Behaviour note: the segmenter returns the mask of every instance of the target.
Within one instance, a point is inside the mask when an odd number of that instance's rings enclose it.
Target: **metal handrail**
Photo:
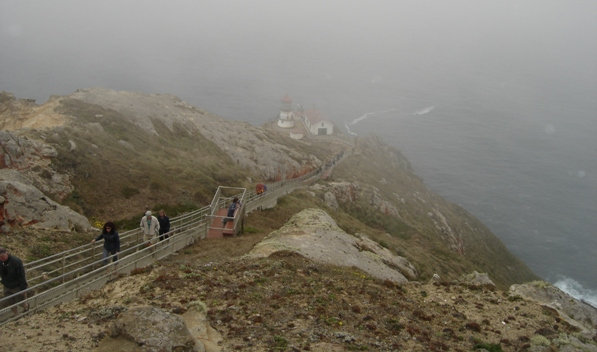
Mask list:
[[[30,283],[40,278],[44,280],[31,286],[25,290],[0,299],[0,307],[6,301],[19,295],[28,294],[25,300],[0,309],[0,324],[17,319],[25,315],[66,300],[70,298],[79,297],[86,288],[91,289],[100,287],[109,279],[110,275],[105,273],[104,258],[94,259],[101,255],[101,243],[89,243],[34,261],[24,264],[28,271],[41,271],[42,267],[51,269],[31,279]],[[118,261],[106,267],[115,267],[114,274],[126,274],[132,270],[131,266],[137,267],[150,264],[156,260],[167,256],[199,239],[205,238],[207,230],[207,218],[212,209],[211,205],[171,218],[174,225],[169,233],[169,238],[146,247],[139,235],[141,230],[135,229],[124,232],[120,240],[127,240],[122,243]],[[257,195],[254,191],[242,193],[243,202],[241,208],[273,197],[277,198],[321,175],[332,166],[317,169],[294,179],[283,180],[269,184],[266,192]],[[33,306],[31,310],[6,318],[12,308],[16,308],[25,303]],[[78,257],[91,250],[91,256]],[[61,273],[55,277],[43,279],[51,274]],[[69,258],[75,258],[73,262],[66,263]],[[50,266],[60,264],[56,269]]]
[[[88,243],[45,258],[24,264],[25,267],[28,272],[40,272],[37,276],[29,278],[30,281],[35,282],[38,280],[58,271],[63,271],[68,267],[81,262],[85,260],[76,260],[80,255],[86,253],[91,250],[93,256],[101,257],[103,243]],[[182,224],[191,219],[198,216],[201,217],[210,208],[208,206],[174,217],[170,222]],[[121,249],[132,243],[136,243],[141,232],[140,229],[133,229],[122,233],[120,236],[121,244]],[[60,264],[62,269],[55,269],[50,267],[54,264]],[[71,258],[76,258],[74,263],[70,262]],[[137,237],[132,241],[128,240],[134,237]],[[34,264],[38,265],[32,266]]]

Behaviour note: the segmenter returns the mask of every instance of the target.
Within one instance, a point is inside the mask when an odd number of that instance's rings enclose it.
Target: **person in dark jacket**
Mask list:
[[[224,227],[228,221],[234,221],[235,213],[238,208],[240,208],[240,203],[238,197],[234,197],[232,202],[228,208],[227,215],[227,216],[222,219],[222,223]]]
[[[108,258],[111,254],[115,263],[118,259],[118,254],[120,251],[120,242],[119,235],[113,223],[111,222],[106,222],[103,227],[102,233],[96,238],[92,240],[92,244],[101,239],[104,239],[103,252],[104,264],[108,264]]]
[[[159,241],[169,238],[169,235],[167,234],[170,230],[170,221],[168,216],[166,216],[165,211],[161,209],[157,218],[160,226],[159,229]]]
[[[4,298],[18,293],[27,289],[28,286],[24,266],[22,262],[19,258],[8,253],[8,251],[4,248],[0,247],[0,275],[2,283],[4,287]],[[24,294],[17,295],[3,302],[2,306],[9,306],[26,299],[27,293],[22,293]],[[12,308],[13,314],[17,314],[18,307],[16,306]],[[26,311],[29,308],[26,302],[23,306]]]

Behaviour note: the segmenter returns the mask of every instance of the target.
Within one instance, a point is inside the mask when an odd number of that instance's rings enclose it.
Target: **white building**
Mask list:
[[[321,116],[320,112],[315,110],[309,110],[304,113],[303,118],[304,123],[306,127],[312,135],[329,135],[333,134],[333,130],[334,126],[332,122],[328,120],[324,120]]]

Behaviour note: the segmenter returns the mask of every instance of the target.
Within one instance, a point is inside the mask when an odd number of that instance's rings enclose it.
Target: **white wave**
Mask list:
[[[594,307],[597,307],[597,290],[588,289],[584,287],[579,283],[573,279],[567,277],[563,277],[556,281],[554,285],[571,296],[579,300],[584,301],[588,303]]]
[[[350,121],[349,125],[354,125],[366,119],[375,114],[375,112],[368,112],[370,113],[365,113],[365,114],[355,119],[351,122]]]
[[[373,112],[368,112],[350,122],[348,125],[354,125],[375,115],[384,114],[384,113],[393,112],[397,110],[396,108],[394,108],[390,109],[381,111]]]
[[[418,109],[415,113],[414,111],[414,115],[425,115],[431,112],[435,109],[435,106],[429,106],[419,110]]]
[[[357,136],[357,133],[353,132],[350,128],[350,126],[356,125],[358,123],[376,115],[384,114],[387,113],[397,111],[397,109],[396,108],[392,108],[387,110],[372,112],[368,112],[355,119],[348,123],[345,123],[345,127],[347,131],[348,134],[353,136]]]
[[[358,134],[354,132],[350,129],[349,124],[345,123],[345,128],[348,134],[352,136],[357,136]]]

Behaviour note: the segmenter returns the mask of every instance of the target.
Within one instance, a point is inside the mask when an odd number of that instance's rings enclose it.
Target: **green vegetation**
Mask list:
[[[121,194],[124,198],[128,199],[135,195],[139,194],[140,193],[138,189],[132,187],[126,186],[121,189]]]
[[[474,349],[484,349],[490,352],[501,352],[503,351],[500,344],[480,343],[476,343],[474,347]]]
[[[120,220],[139,215],[146,206],[155,208],[154,204],[182,207],[192,203],[194,207],[208,204],[218,184],[239,185],[239,174],[251,175],[250,171],[241,169],[219,148],[196,131],[174,124],[172,131],[159,120],[152,121],[158,136],[135,125],[116,111],[72,99],[65,99],[57,111],[77,118],[72,124],[48,137],[46,141],[55,147],[61,157],[53,159],[54,166],[61,172],[74,175],[72,181],[77,191],[64,200],[65,204],[89,217]],[[72,151],[71,141],[77,146]]]
[[[283,336],[275,335],[273,339],[273,349],[277,351],[285,351],[288,346],[288,342]]]
[[[29,233],[27,239],[23,244],[27,246],[26,252],[24,259],[29,262],[43,258],[53,254],[88,243],[97,234],[91,233],[68,232],[49,230]]]

